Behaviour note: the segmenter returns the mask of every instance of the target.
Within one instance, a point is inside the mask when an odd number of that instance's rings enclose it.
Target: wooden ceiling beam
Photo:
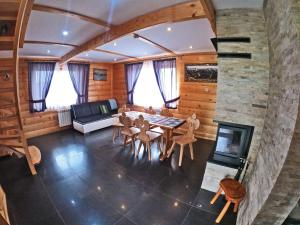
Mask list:
[[[131,56],[123,54],[116,52],[110,51],[99,49],[93,49],[93,51],[98,51],[99,52],[111,54],[121,56],[126,58],[135,59],[137,60],[139,58]]]
[[[50,45],[54,45],[67,46],[74,47],[78,47],[78,45],[69,44],[67,43],[53,42],[43,41],[39,41],[25,40],[24,43],[29,44],[35,44]]]
[[[33,6],[33,10],[38,11],[46,12],[51,13],[59,14],[70,17],[87,21],[88,22],[103,26],[104,27],[112,27],[112,25],[105,21],[95,18],[91,17],[78,13],[62,9],[54,7],[43,5],[38,4],[34,4]]]
[[[122,24],[114,26],[110,30],[91,39],[68,53],[62,57],[61,63],[64,63],[70,60],[77,55],[83,52],[97,48],[97,47],[105,44],[123,36],[144,28],[164,23],[168,23],[191,20],[207,17],[199,0],[195,1],[196,0],[184,3],[178,4],[160,9],[137,17],[126,22]]]
[[[176,56],[176,53],[169,49],[149,39],[136,33],[133,33],[134,38],[136,38],[140,40],[153,46],[157,47],[162,50],[166,52],[171,54],[172,56]]]
[[[177,54],[176,56],[172,56],[168,54],[151,56],[141,57],[140,57],[136,59],[127,59],[121,60],[114,63],[132,63],[145,61],[150,60],[158,60],[174,58],[179,58],[184,56],[201,55],[215,55],[216,57],[216,52],[195,52],[191,53],[187,53]]]
[[[210,23],[213,31],[216,35],[216,15],[215,10],[213,5],[212,0],[200,0],[200,2],[205,12],[206,16]]]
[[[20,32],[21,32],[20,35],[19,47],[22,48],[23,48],[24,44],[25,36],[29,20],[33,5],[34,1],[35,0],[28,0],[27,6],[27,10],[26,11],[23,19],[22,28]]]

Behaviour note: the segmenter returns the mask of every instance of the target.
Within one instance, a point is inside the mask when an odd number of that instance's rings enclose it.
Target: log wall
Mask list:
[[[174,111],[174,116],[182,118],[186,118],[194,112],[196,113],[201,123],[200,128],[196,132],[196,136],[207,139],[215,140],[217,128],[217,125],[213,121],[215,111],[216,97],[216,93],[217,83],[184,82],[184,64],[203,63],[217,63],[216,55],[208,54],[195,54],[193,55],[189,55],[177,57],[177,72],[179,80],[180,99],[178,109]],[[126,92],[125,75],[124,64],[114,64],[113,69],[113,95],[117,100],[120,105],[125,104],[127,100]]]
[[[47,112],[31,113],[29,112],[28,95],[28,63],[24,60],[20,60],[20,91],[21,107],[24,125],[25,137],[29,138],[46,134],[58,131],[69,127],[60,128],[58,124],[58,119],[57,112],[51,111]],[[94,101],[111,98],[112,96],[112,64],[102,63],[91,63],[90,66],[89,94],[89,101]],[[107,81],[93,81],[93,68],[103,69],[107,69],[108,73],[108,77]]]

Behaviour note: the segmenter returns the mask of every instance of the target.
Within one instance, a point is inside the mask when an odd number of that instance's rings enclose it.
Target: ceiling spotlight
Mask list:
[[[191,45],[188,47],[191,49],[194,47]]]
[[[64,31],[61,33],[65,36],[67,36],[69,34],[68,31]]]
[[[47,49],[47,53],[50,53],[52,51],[48,50]]]
[[[115,42],[112,44],[115,46],[117,46],[117,43]]]
[[[167,31],[171,32],[169,31],[172,31],[172,29],[173,28],[169,27],[168,26]]]

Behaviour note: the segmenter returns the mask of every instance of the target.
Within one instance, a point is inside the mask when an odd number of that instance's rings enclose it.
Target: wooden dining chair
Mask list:
[[[162,152],[160,144],[160,140],[161,134],[154,132],[150,131],[150,125],[148,121],[144,119],[142,115],[140,115],[138,119],[135,120],[135,125],[140,128],[140,133],[138,134],[137,139],[140,140],[140,141],[137,152],[136,152],[135,156],[138,157],[142,144],[144,148],[144,150],[148,151],[148,159],[150,162],[151,158],[151,144],[155,142],[156,141],[159,151]]]
[[[163,153],[165,154],[166,147],[167,141],[169,137],[167,137],[168,133],[166,129],[164,128],[163,128],[156,126],[157,127],[153,127],[150,131],[151,131],[162,134],[161,139],[161,144],[164,146],[165,144],[165,147],[162,147],[163,150],[164,148]],[[163,108],[160,113],[161,116],[169,117],[173,117],[173,113],[168,109],[167,108]]]
[[[149,114],[154,115],[156,114],[156,112],[153,108],[152,106],[148,106],[150,107],[147,109],[145,109],[145,112]]]
[[[171,148],[168,153],[167,157],[169,158],[171,155],[176,144],[179,144],[180,146],[179,166],[183,165],[182,164],[183,153],[185,145],[189,144],[191,158],[192,160],[194,159],[193,148],[193,142],[196,142],[197,140],[194,135],[194,131],[199,128],[200,124],[200,121],[196,118],[196,114],[193,114],[192,116],[187,119],[187,123],[188,129],[186,133],[186,134],[178,136],[173,137],[173,142]]]
[[[119,119],[114,125],[113,123],[113,135],[112,139],[114,144],[115,142],[116,137],[119,137],[121,132],[121,130],[124,126],[120,121]],[[130,111],[130,109],[125,106],[127,105],[123,105],[122,107],[118,109],[118,113],[120,114],[121,113]]]
[[[135,143],[136,137],[140,132],[139,128],[133,127],[133,122],[130,118],[126,116],[125,112],[123,112],[121,116],[119,118],[120,122],[124,125],[123,126],[121,129],[121,133],[124,137],[124,147],[126,147],[126,145],[130,143],[131,145],[130,150],[131,150],[135,153],[136,148],[135,147]]]
[[[163,108],[160,113],[161,116],[172,117],[173,117],[173,113],[167,108]]]

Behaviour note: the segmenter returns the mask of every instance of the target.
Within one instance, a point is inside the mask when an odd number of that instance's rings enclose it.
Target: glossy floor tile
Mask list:
[[[120,139],[114,144],[111,139],[112,135],[112,129],[108,128],[87,135],[83,135],[71,129],[31,139],[28,143],[38,146],[42,153],[42,162],[37,168],[38,176],[31,176],[24,159],[19,159],[15,156],[11,157],[0,158],[0,182],[6,192],[10,217],[12,225],[139,225],[166,225],[170,224],[175,225],[189,224],[206,225],[215,224],[214,221],[225,204],[221,197],[212,207],[209,203],[214,193],[200,189],[205,169],[206,161],[214,143],[210,141],[200,139],[194,144],[195,160],[191,161],[188,149],[184,152],[183,165],[180,169],[178,165],[178,148],[171,158],[164,162],[159,162],[159,153],[154,144],[151,163],[147,160],[147,156],[142,150],[137,159],[129,149],[129,146],[124,148]],[[235,225],[235,216],[230,208],[221,224],[228,225]]]

